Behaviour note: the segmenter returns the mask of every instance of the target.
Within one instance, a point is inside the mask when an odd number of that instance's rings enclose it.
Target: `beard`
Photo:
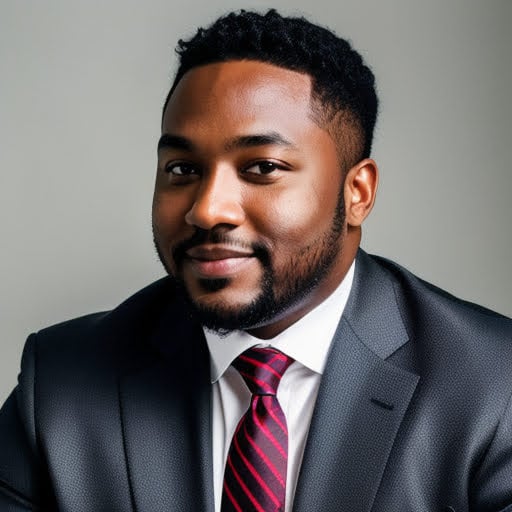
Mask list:
[[[172,250],[173,260],[177,269],[174,273],[167,264],[154,232],[153,237],[158,256],[164,267],[175,283],[179,293],[200,323],[205,327],[222,335],[235,330],[248,330],[268,324],[302,302],[325,278],[342,250],[342,234],[345,218],[343,187],[338,197],[338,203],[330,227],[313,243],[305,247],[298,253],[294,253],[279,272],[274,268],[270,251],[265,245],[250,244],[232,237],[224,231],[213,229],[209,231],[197,228],[193,236],[177,244]],[[250,248],[262,267],[263,271],[257,296],[252,301],[243,305],[220,302],[214,306],[202,304],[193,299],[187,289],[181,270],[186,251],[193,247],[207,242],[214,243],[232,244],[238,247]],[[199,283],[205,292],[215,293],[229,285],[230,278],[200,279]]]

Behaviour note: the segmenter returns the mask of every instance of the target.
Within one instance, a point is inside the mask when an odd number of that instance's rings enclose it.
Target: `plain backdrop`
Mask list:
[[[457,295],[512,315],[511,169],[512,79],[512,2],[508,0],[330,0],[270,2],[218,0],[79,1],[75,0],[0,0],[0,216],[1,220],[0,373],[0,403],[15,384],[23,342],[29,333],[50,324],[93,311],[112,308],[135,291],[163,275],[152,246],[150,212],[161,107],[175,69],[174,47],[178,38],[191,36],[197,26],[207,24],[225,11],[240,7],[262,9],[273,6],[288,14],[303,14],[348,38],[365,57],[377,76],[381,107],[373,155],[381,167],[381,184],[376,207],[364,231],[363,248],[396,260],[420,276]]]

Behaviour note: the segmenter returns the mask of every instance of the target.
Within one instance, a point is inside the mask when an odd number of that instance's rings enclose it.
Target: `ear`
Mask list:
[[[374,160],[368,158],[359,162],[348,171],[345,181],[344,188],[344,192],[347,224],[352,227],[359,227],[372,210],[375,201],[378,183],[378,167]]]

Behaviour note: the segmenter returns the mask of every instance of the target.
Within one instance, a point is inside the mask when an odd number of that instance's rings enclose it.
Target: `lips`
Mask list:
[[[185,253],[185,262],[197,277],[209,279],[222,278],[230,277],[244,270],[256,260],[253,252],[247,249],[217,244],[204,244],[188,249]]]
[[[204,244],[199,246],[196,246],[186,251],[186,255],[190,258],[208,261],[212,261],[233,258],[237,258],[252,257],[253,255],[252,251],[245,249],[221,245],[222,244]]]

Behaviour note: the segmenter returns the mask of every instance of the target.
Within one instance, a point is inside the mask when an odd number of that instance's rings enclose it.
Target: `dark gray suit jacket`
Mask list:
[[[456,299],[422,281],[393,263],[359,252],[353,289],[332,344],[313,416],[294,503],[294,512],[361,512],[512,511],[512,322],[504,317]],[[19,384],[0,412],[0,511],[140,512],[213,511],[209,358],[202,331],[173,292],[171,280],[165,278],[135,295],[112,312],[88,316],[48,328],[30,337],[25,347]]]

